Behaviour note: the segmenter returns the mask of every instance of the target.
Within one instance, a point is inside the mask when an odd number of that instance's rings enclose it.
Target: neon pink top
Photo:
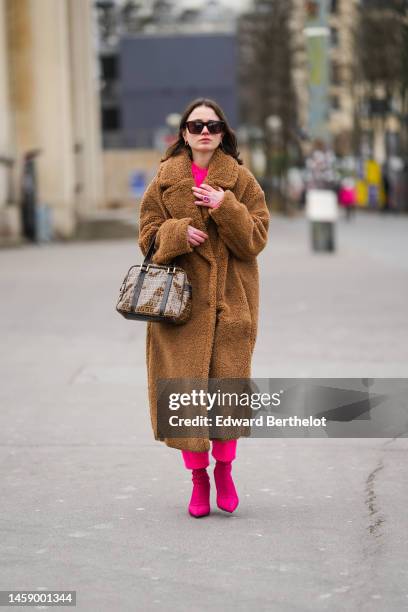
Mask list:
[[[193,162],[192,163],[191,168],[195,183],[196,186],[199,187],[206,177],[208,173],[208,168],[202,168],[198,166]]]

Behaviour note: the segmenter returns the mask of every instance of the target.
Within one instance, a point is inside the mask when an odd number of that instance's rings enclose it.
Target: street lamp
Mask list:
[[[171,113],[167,115],[166,120],[166,124],[174,131],[178,129],[180,123],[181,117],[182,116],[178,113]]]
[[[266,118],[266,124],[269,130],[274,134],[275,134],[279,133],[282,127],[282,120],[280,116],[276,115],[271,115]]]
[[[266,127],[270,134],[270,147],[267,145],[267,172],[271,175],[272,185],[277,187],[280,192],[281,189],[281,179],[279,165],[275,163],[275,155],[277,152],[278,147],[277,146],[282,128],[282,120],[280,116],[276,115],[269,115],[265,121]],[[277,177],[273,176],[277,174]]]
[[[266,159],[264,149],[264,132],[260,127],[253,125],[248,125],[241,128],[244,136],[243,142],[249,146],[249,149],[251,161],[251,167],[257,177],[264,177],[266,168]]]

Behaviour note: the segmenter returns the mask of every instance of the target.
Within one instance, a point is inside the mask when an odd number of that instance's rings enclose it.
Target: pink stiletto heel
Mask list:
[[[231,462],[225,462],[217,461],[214,470],[214,475],[217,491],[217,506],[224,511],[231,513],[236,509],[239,503],[239,499],[235,487],[231,474],[231,469],[232,467]]]

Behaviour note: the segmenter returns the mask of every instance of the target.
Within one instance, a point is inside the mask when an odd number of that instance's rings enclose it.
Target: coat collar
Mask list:
[[[218,186],[224,189],[231,189],[235,184],[238,177],[238,163],[233,157],[223,152],[221,149],[217,148],[214,153],[210,161],[207,177],[205,182],[213,186]],[[191,169],[191,160],[186,149],[176,156],[170,158],[162,163],[158,175],[159,183],[161,187],[166,188],[173,186],[179,182],[187,179],[193,181]]]
[[[207,232],[209,221],[210,223],[208,208],[199,206],[194,203],[195,199],[192,189],[194,182],[191,167],[191,160],[186,149],[179,154],[161,163],[157,176],[159,186],[162,190],[163,203],[170,212],[172,217],[179,219],[188,216],[192,218],[192,226]],[[224,189],[230,189],[236,184],[238,177],[238,162],[231,156],[225,153],[220,149],[216,149],[210,161],[208,172],[205,182],[213,187],[220,187]],[[215,262],[215,257],[209,239],[194,249],[194,250],[210,263]]]

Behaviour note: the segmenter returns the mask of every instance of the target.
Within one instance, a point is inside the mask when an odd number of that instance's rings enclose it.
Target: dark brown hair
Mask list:
[[[162,162],[173,156],[178,155],[183,149],[187,148],[190,158],[192,159],[191,147],[185,145],[183,134],[183,129],[185,129],[185,124],[191,112],[198,106],[206,106],[212,108],[219,118],[225,123],[224,130],[224,135],[221,143],[219,146],[226,154],[231,155],[241,166],[243,163],[239,156],[240,154],[237,147],[237,139],[235,133],[230,127],[223,111],[219,105],[213,100],[205,98],[198,98],[191,102],[184,111],[181,117],[179,128],[178,138],[175,143],[169,146],[161,160]]]

